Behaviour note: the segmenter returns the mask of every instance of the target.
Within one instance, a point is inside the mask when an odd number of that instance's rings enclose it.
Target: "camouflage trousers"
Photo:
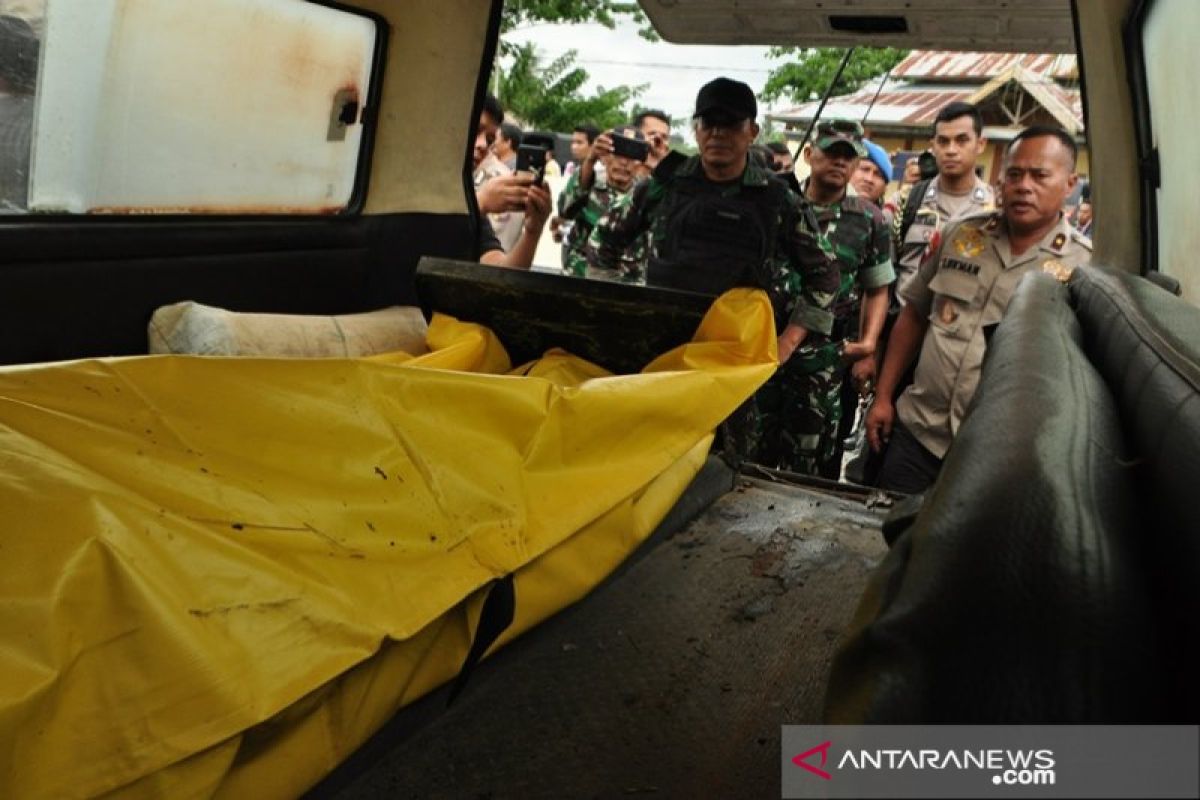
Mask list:
[[[844,374],[836,342],[801,348],[755,395],[756,431],[752,459],[765,466],[803,474],[837,479],[840,472],[837,455],[837,430],[842,411],[840,395]]]

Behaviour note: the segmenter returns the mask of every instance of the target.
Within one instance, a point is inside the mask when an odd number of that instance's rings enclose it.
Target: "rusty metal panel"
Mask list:
[[[37,114],[31,209],[96,213],[337,213],[351,201],[362,131],[362,105],[367,93],[377,30],[370,18],[299,0],[55,0],[49,7]]]
[[[906,79],[984,81],[997,76],[1015,64],[1040,75],[1058,80],[1073,80],[1078,78],[1077,57],[1073,54],[1006,53],[969,51],[915,50],[894,68],[892,77]]]

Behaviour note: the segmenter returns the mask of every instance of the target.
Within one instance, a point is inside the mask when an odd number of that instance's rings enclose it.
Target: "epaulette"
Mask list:
[[[977,211],[954,219],[958,226],[964,226],[969,225],[977,229],[992,232],[998,228],[1000,217],[996,212],[990,211]]]
[[[1090,252],[1093,250],[1093,244],[1091,239],[1079,231],[1072,229],[1070,237],[1072,241]]]

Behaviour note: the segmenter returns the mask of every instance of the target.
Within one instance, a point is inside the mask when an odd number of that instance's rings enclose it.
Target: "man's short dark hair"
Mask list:
[[[642,124],[646,118],[654,118],[660,120],[670,127],[672,123],[670,118],[664,111],[657,109],[646,109],[638,113],[633,120],[633,127],[641,128]]]
[[[773,141],[766,143],[766,147],[775,154],[784,155],[791,155],[790,151],[787,146],[786,143],[778,141]]]
[[[482,111],[490,116],[498,125],[504,122],[505,114],[503,107],[498,99],[490,93],[485,96]]]
[[[593,144],[600,132],[598,127],[590,123],[586,123],[576,126],[573,130],[573,132],[584,133],[589,144]]]
[[[517,125],[510,123],[504,123],[500,125],[501,136],[509,142],[514,150],[521,145],[523,137],[523,132]]]
[[[937,136],[937,127],[939,123],[949,122],[967,115],[971,118],[976,137],[982,136],[983,126],[982,117],[977,107],[973,104],[960,101],[954,101],[943,107],[936,116],[932,128],[932,135]]]
[[[1006,151],[1006,156],[1012,153],[1020,141],[1043,137],[1053,137],[1059,140],[1070,153],[1070,167],[1072,171],[1075,169],[1078,152],[1078,148],[1073,137],[1062,128],[1048,125],[1034,125],[1026,128],[1014,136]]]

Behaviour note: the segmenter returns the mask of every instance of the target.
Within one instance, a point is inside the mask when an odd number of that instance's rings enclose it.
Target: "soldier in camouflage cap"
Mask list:
[[[646,139],[637,127],[626,126],[598,135],[577,171],[572,174],[559,197],[559,216],[573,223],[564,242],[563,263],[564,271],[577,276],[608,277],[608,273],[598,275],[594,270],[589,272],[586,251],[588,239],[597,222],[617,200],[631,190],[636,180],[637,159],[613,153],[613,135],[643,143]],[[635,238],[618,256],[618,271],[624,281],[644,284],[646,249],[646,236]],[[598,175],[597,164],[603,164],[603,176]]]
[[[812,172],[801,185],[804,206],[799,229],[810,243],[802,252],[807,269],[829,268],[839,276],[839,288],[833,308],[834,322],[831,334],[810,336],[793,351],[781,336],[780,369],[759,394],[763,449],[758,456],[765,465],[835,479],[840,475],[836,446],[844,365],[872,355],[887,312],[888,286],[896,279],[890,255],[889,231],[879,207],[846,191],[859,158],[867,156],[861,125],[851,120],[831,120],[818,124],[813,142],[803,154]],[[861,322],[857,309],[860,299],[866,310]]]

